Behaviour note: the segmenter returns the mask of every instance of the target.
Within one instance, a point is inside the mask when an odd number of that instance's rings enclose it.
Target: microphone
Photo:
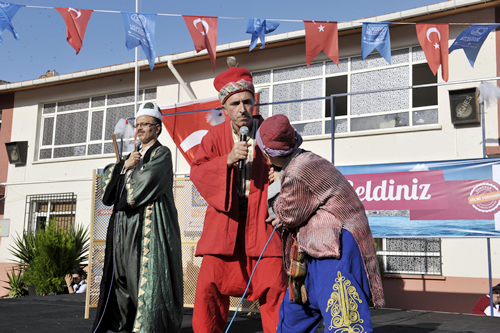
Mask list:
[[[240,143],[241,141],[245,141],[247,140],[247,136],[249,132],[249,130],[247,126],[242,126],[240,129]],[[239,160],[238,164],[239,170],[242,170],[245,161],[243,160]]]

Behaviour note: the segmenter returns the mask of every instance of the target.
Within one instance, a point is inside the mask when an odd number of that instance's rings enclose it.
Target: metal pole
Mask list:
[[[330,96],[330,101],[331,121],[331,162],[334,166],[335,164],[334,155],[335,127],[335,102],[336,100],[334,96]]]
[[[481,120],[482,124],[482,138],[483,158],[486,158],[486,151],[485,132],[485,121],[484,106],[484,102],[483,100],[480,104]]]
[[[139,48],[138,45],[135,49],[135,74],[134,93],[134,115],[135,115],[137,111],[138,99],[138,93],[139,77],[138,62],[139,52]],[[136,13],[140,12],[139,11],[139,0],[136,0]]]
[[[491,259],[490,240],[490,238],[487,238],[488,265],[489,281],[489,285],[490,305],[490,316],[494,317],[493,316],[493,310],[492,291],[492,278]]]

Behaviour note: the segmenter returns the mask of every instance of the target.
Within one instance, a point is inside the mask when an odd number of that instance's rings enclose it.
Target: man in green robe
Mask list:
[[[172,191],[173,179],[171,152],[157,140],[162,124],[161,111],[155,103],[144,103],[140,107],[136,117],[136,133],[142,144],[124,160],[107,166],[102,174],[101,183],[104,204],[114,206],[107,233],[104,268],[100,291],[100,297],[93,332],[106,332],[110,330],[114,332],[179,332],[181,327],[183,302],[183,278],[180,230]]]

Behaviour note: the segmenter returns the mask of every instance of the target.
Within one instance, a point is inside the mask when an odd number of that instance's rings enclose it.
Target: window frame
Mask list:
[[[423,275],[442,276],[442,239],[440,238],[374,238],[376,246],[376,254],[384,274],[407,275]],[[430,271],[428,266],[425,270],[416,270],[390,269],[388,261],[388,257],[401,257],[417,258],[417,257],[434,258],[439,257],[439,271]],[[426,251],[421,251],[399,250],[395,251],[387,250],[387,241],[396,239],[411,240],[435,241],[439,241],[439,251],[428,251],[426,242]]]
[[[77,196],[72,192],[67,192],[65,193],[48,194],[28,195],[26,196],[24,229],[31,233],[36,233],[39,229],[39,223],[38,218],[46,218],[43,222],[47,223],[53,216],[69,216],[69,220],[62,221],[58,221],[63,227],[71,230],[75,228]],[[70,210],[55,210],[51,209],[56,205],[62,205]],[[46,210],[43,209],[43,205],[46,205]]]
[[[267,89],[269,98],[268,101],[260,101],[270,103],[275,102],[274,90],[277,85],[321,79],[322,85],[323,96],[326,97],[327,86],[327,79],[340,76],[347,76],[347,115],[339,115],[335,117],[336,129],[336,133],[343,133],[341,134],[353,133],[357,134],[370,131],[374,129],[352,130],[352,120],[356,120],[376,116],[382,116],[403,113],[407,113],[408,117],[408,124],[402,128],[417,129],[423,125],[418,123],[414,124],[414,116],[416,111],[437,110],[437,122],[430,122],[422,124],[424,125],[439,125],[439,99],[438,104],[418,107],[413,107],[413,88],[407,89],[413,86],[413,65],[427,64],[422,48],[419,46],[408,47],[393,49],[392,52],[407,51],[407,61],[391,65],[387,64],[380,66],[376,66],[353,70],[352,67],[353,59],[360,58],[360,54],[346,57],[339,59],[339,65],[346,62],[346,69],[333,73],[327,74],[328,65],[338,67],[330,60],[326,60],[312,63],[310,67],[321,64],[322,68],[322,75],[314,75],[286,80],[274,81],[275,71],[279,70],[294,69],[300,69],[304,64],[254,71],[254,83],[257,91]],[[408,71],[408,81],[406,85],[401,88],[394,88],[394,90],[408,90],[408,105],[402,109],[361,114],[357,115],[352,114],[352,76],[357,74],[389,69],[398,68],[399,67],[406,67]],[[320,118],[303,119],[297,121],[291,120],[291,125],[300,125],[321,122],[321,133],[308,134],[300,133],[305,137],[311,137],[331,134],[331,117],[325,116],[330,110],[326,110],[327,104],[327,98],[322,101],[323,112]],[[266,105],[267,114],[261,111],[261,115],[266,118],[272,115],[276,104]],[[259,78],[255,83],[255,76],[260,74],[264,77],[269,77],[268,82],[260,82]],[[347,131],[337,131],[340,124],[346,122]],[[377,128],[377,130],[385,130],[389,132],[393,131],[397,126],[384,128]],[[369,56],[373,59],[382,58],[378,53],[374,52]],[[436,83],[439,77],[436,74]]]
[[[120,107],[132,106],[134,110],[134,117],[137,111],[134,106],[134,102],[128,102],[111,104],[107,102],[112,97],[122,94],[126,96],[134,92],[127,89],[127,91],[116,92],[105,94],[100,94],[87,97],[80,97],[72,99],[47,102],[41,103],[40,110],[39,134],[37,147],[36,160],[42,162],[65,159],[83,158],[109,156],[115,153],[109,150],[109,146],[112,145],[112,138],[105,138],[106,130],[106,125],[108,110]],[[80,112],[87,112],[86,136],[85,142],[62,144],[56,144],[57,126],[58,116],[74,114]],[[157,87],[147,87],[139,90],[138,99],[137,103],[150,102],[156,102],[157,96]],[[100,139],[94,140],[92,138],[93,115],[97,112],[103,112],[102,121],[101,134]],[[74,101],[78,101],[83,99],[88,99],[88,107],[80,108],[73,110],[69,110],[59,111],[60,105]],[[45,122],[52,118],[52,133],[51,144],[44,144]],[[72,147],[76,150],[73,155],[68,156],[54,157],[57,148],[70,148]],[[100,144],[101,148],[100,153],[96,154],[90,153],[90,146]],[[104,105],[92,105],[93,101],[98,100],[104,96]],[[53,105],[54,111],[50,113],[44,113],[45,107]],[[85,147],[82,154],[76,152],[80,147]],[[42,155],[50,150],[50,157],[43,157]],[[148,99],[146,97],[154,97]]]

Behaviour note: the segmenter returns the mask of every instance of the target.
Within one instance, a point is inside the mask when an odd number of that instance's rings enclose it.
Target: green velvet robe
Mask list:
[[[99,332],[115,331],[142,332],[179,332],[181,327],[183,302],[183,279],[180,231],[172,192],[173,178],[171,154],[168,148],[157,142],[146,152],[143,161],[143,169],[134,171],[128,170],[125,175],[121,173],[125,161],[106,166],[101,179],[103,203],[107,205],[114,205],[113,213],[108,228],[106,243],[106,253],[98,307],[93,330]]]

